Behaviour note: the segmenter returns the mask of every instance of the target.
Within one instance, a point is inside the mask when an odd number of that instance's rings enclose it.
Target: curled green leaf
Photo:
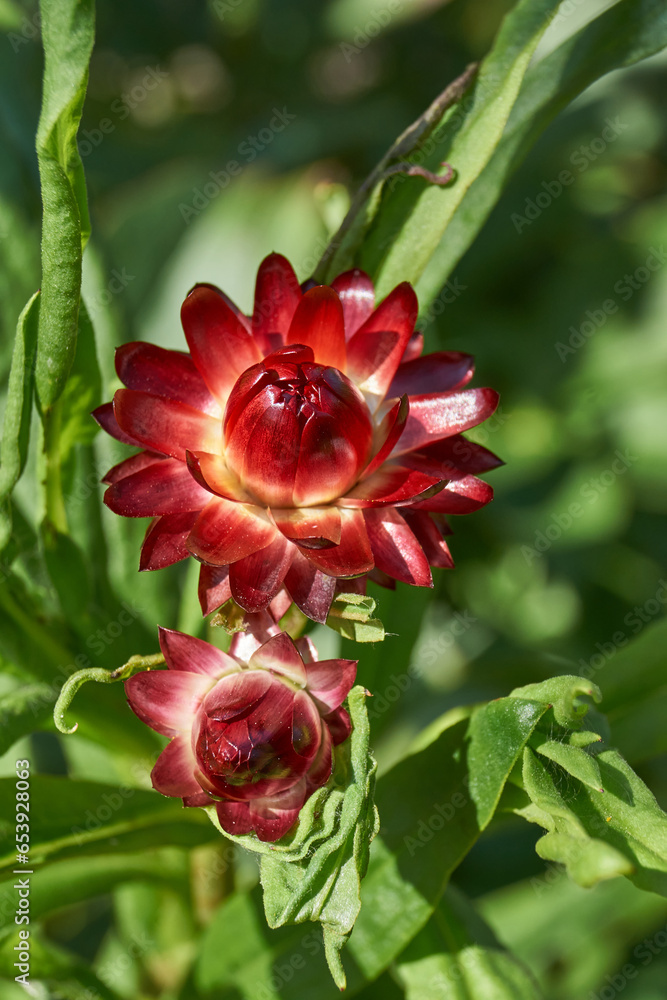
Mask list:
[[[54,707],[54,723],[59,732],[65,735],[70,735],[78,729],[78,722],[69,728],[65,721],[65,714],[79,689],[88,681],[93,681],[106,684],[126,680],[134,674],[161,665],[165,663],[164,656],[160,653],[143,656],[138,654],[132,657],[123,665],[111,671],[101,668],[88,668],[80,670],[71,675],[64,684]]]

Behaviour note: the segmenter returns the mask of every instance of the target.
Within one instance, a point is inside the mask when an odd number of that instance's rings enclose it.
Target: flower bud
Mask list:
[[[215,805],[220,824],[227,833],[246,834],[254,830],[261,841],[277,841],[293,826],[306,799],[330,779],[333,747],[349,736],[349,716],[341,706],[354,681],[357,662],[348,660],[313,661],[314,647],[305,639],[297,644],[285,633],[277,632],[262,644],[247,635],[234,639],[229,655],[203,641],[175,631],[160,629],[160,642],[169,670],[140,672],[126,682],[126,693],[132,710],[153,729],[172,738],[151,772],[154,787],[165,795],[180,796],[186,806]]]

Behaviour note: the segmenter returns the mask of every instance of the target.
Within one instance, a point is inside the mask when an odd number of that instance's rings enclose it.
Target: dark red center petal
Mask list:
[[[223,421],[226,459],[245,487],[262,504],[283,508],[310,506],[331,501],[344,494],[357,479],[369,459],[373,429],[370,415],[363,396],[348,378],[337,369],[313,363],[311,349],[290,344],[243,373],[237,381],[228,400]]]

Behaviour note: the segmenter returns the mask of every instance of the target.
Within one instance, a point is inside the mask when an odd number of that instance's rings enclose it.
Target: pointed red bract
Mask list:
[[[316,286],[305,293],[296,309],[285,340],[285,344],[299,344],[311,347],[317,364],[333,367],[345,373],[347,367],[345,337],[345,328],[343,310],[339,297],[332,289],[326,286]]]
[[[358,269],[353,269],[338,276],[332,283],[332,288],[338,293],[343,309],[345,325],[345,336],[348,342],[373,312],[375,305],[374,285],[366,273]]]
[[[391,577],[403,582],[417,586],[432,586],[432,579],[427,559],[417,539],[402,516],[392,508],[368,509],[364,513],[368,534],[376,566]]]
[[[127,388],[167,397],[215,416],[221,416],[220,405],[213,396],[189,355],[141,342],[129,342],[116,349],[115,364],[118,376]]]
[[[255,293],[255,301],[252,322],[253,334],[263,348],[264,353],[268,353],[285,343],[285,339],[297,307],[302,297],[301,289],[292,267],[284,257],[274,253],[265,259],[258,270]]]
[[[197,285],[189,294],[182,306],[181,315],[183,327],[193,361],[214,396],[223,406],[236,380],[247,368],[261,360],[262,355],[255,341],[247,328],[221,295],[208,285]]]
[[[109,487],[104,496],[104,503],[117,514],[134,517],[184,513],[203,508],[209,500],[209,494],[196,483],[183,463],[172,458],[148,464],[141,470],[119,480]]]
[[[134,390],[120,389],[114,395],[114,414],[120,428],[135,441],[149,449],[184,461],[187,451],[213,452],[220,447],[221,435],[220,422],[215,418],[180,402]]]
[[[198,514],[198,510],[181,514],[172,514],[159,517],[150,525],[142,544],[139,569],[143,571],[162,569],[186,558],[190,555],[186,542]]]

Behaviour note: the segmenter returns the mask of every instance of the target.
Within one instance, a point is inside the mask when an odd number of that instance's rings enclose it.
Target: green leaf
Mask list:
[[[583,749],[566,743],[544,738],[539,733],[529,744],[540,754],[558,764],[567,772],[597,791],[603,791],[600,771],[595,759]]]
[[[456,210],[473,182],[489,161],[500,139],[532,55],[552,13],[558,5],[558,0],[522,0],[505,19],[492,49],[482,65],[477,79],[461,110],[449,108],[435,130],[420,136],[408,156],[418,153],[421,164],[429,170],[438,172],[440,163],[446,160],[456,171],[455,181],[446,187],[426,183],[420,178],[394,178],[378,200],[377,191],[373,192],[376,204],[371,207],[377,214],[355,256],[355,261],[375,279],[379,299],[404,279],[415,282],[423,272]],[[328,275],[342,270],[340,254],[335,254],[329,264]]]
[[[18,321],[13,352],[4,417],[2,443],[0,449],[0,552],[7,546],[11,533],[11,518],[7,501],[24,468],[28,450],[34,377],[34,362],[39,314],[39,293],[35,293],[23,310]]]
[[[536,810],[523,810],[522,815],[546,828],[550,832],[538,842],[536,850],[542,857],[565,864],[573,879],[585,887],[599,880],[621,874],[626,875],[640,888],[667,895],[667,815],[660,809],[651,792],[615,750],[604,750],[597,756],[604,792],[596,791],[578,781],[568,780],[557,790],[553,775],[527,747],[524,760],[524,786]]]
[[[464,743],[468,720],[463,719],[443,731],[430,745],[407,757],[384,775],[378,783],[376,797],[382,823],[380,835],[374,843],[368,873],[362,887],[362,908],[347,950],[365,976],[370,979],[377,977],[396,957],[429,920],[452,872],[472,847],[480,833],[475,805],[469,792]]]
[[[164,844],[195,844],[211,841],[210,826],[202,811],[195,809],[184,810],[181,803],[141,789],[34,774],[30,779],[30,857],[35,865],[69,856],[127,850],[138,850],[147,845]],[[16,853],[13,844],[14,828],[10,819],[16,812],[16,789],[14,780],[4,777],[0,782],[0,834],[6,843],[5,852],[0,858],[0,868],[14,868]]]
[[[385,631],[382,622],[378,619],[371,617],[376,609],[376,601],[371,597],[366,595],[341,593],[335,596],[326,622],[328,626],[341,634],[344,638],[359,642],[370,643],[383,641],[385,637]]]
[[[510,697],[542,702],[552,709],[555,722],[567,729],[580,727],[583,718],[591,706],[580,699],[580,694],[592,698],[597,704],[601,699],[601,692],[596,685],[580,677],[569,675],[561,675],[542,682],[529,685],[513,690]]]
[[[575,97],[598,78],[619,67],[628,66],[661,50],[667,43],[667,12],[660,0],[621,0],[608,10],[568,38],[552,53],[528,69],[502,138],[488,164],[466,192],[449,223],[446,232],[416,287],[423,311],[437,294],[484,224],[512,173],[549,122]]]
[[[352,736],[337,752],[336,768],[330,783],[313,794],[302,809],[295,834],[275,844],[263,844],[255,836],[229,837],[234,841],[262,855],[260,871],[266,917],[270,927],[276,928],[287,924],[318,921],[322,924],[326,957],[335,982],[342,989],[345,985],[345,976],[339,954],[353,927],[361,906],[360,886],[367,869],[370,844],[378,829],[377,811],[374,806],[375,762],[369,752],[369,730],[364,688],[354,687],[347,698],[353,727]],[[214,809],[208,809],[211,819],[221,832]]]
[[[491,820],[510,772],[519,758],[527,741],[549,706],[543,701],[517,698],[513,694],[509,697],[495,700],[483,706],[474,713],[470,721],[469,734],[468,764],[470,773],[470,791],[477,808],[477,817],[481,829],[485,828]]]
[[[530,749],[526,748],[524,755],[523,782],[533,806],[520,811],[524,817],[545,827],[549,832],[537,842],[536,851],[544,859],[564,864],[573,880],[584,887],[589,887],[602,880],[632,873],[633,865],[627,856],[620,852],[611,844],[591,835],[555,785],[553,776]],[[599,822],[594,826],[597,833],[603,833],[603,827]]]
[[[37,135],[37,149],[43,200],[42,250],[42,292],[36,365],[36,389],[43,409],[48,410],[60,396],[73,362],[76,346],[81,280],[82,252],[90,230],[83,169],[76,142],[88,77],[88,66],[94,38],[94,0],[43,0],[40,4],[42,36],[45,54],[42,105]]]
[[[398,959],[395,968],[396,977],[404,988],[406,1000],[447,1000],[454,997],[458,1000],[538,1000],[540,992],[528,970],[499,943],[492,931],[458,890],[449,886],[427,925]]]

